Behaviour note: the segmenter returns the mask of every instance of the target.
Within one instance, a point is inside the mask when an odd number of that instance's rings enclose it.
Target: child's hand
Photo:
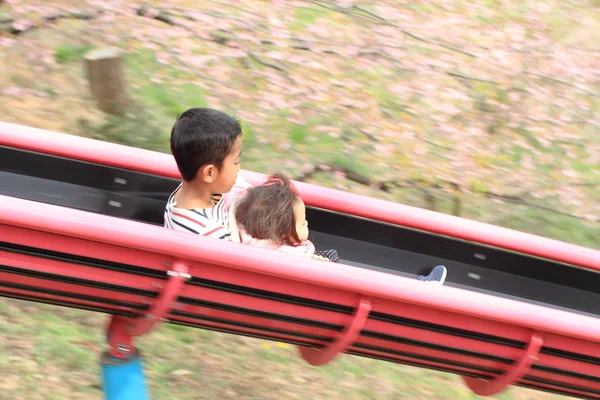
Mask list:
[[[326,262],[331,261],[328,258],[314,254],[312,256],[313,260],[314,259],[322,261],[328,261]]]

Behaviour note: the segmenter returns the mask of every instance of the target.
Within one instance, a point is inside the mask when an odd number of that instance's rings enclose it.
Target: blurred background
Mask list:
[[[231,113],[242,121],[244,141],[242,168],[264,173],[283,172],[299,180],[503,226],[600,250],[600,0],[506,0],[390,1],[313,0],[297,1],[218,0],[161,2],[52,0],[44,1],[0,0],[0,120],[169,153],[169,131],[178,114],[191,107],[209,106]],[[475,398],[456,376],[347,356],[319,369],[305,365],[291,346],[163,324],[138,343],[145,356],[148,379],[154,399],[281,399],[438,399]],[[102,315],[1,299],[0,310],[0,399],[100,399],[98,356],[104,345]],[[497,399],[549,399],[560,397],[512,387]]]

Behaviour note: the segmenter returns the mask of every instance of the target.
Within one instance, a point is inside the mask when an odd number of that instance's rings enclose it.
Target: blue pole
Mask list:
[[[149,400],[143,370],[142,362],[139,355],[136,351],[125,359],[120,359],[110,356],[107,352],[102,355],[102,368],[104,396],[106,400]]]

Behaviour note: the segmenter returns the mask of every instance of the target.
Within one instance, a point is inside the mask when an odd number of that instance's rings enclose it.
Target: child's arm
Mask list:
[[[229,210],[231,206],[239,197],[243,196],[248,189],[252,188],[252,185],[246,181],[243,177],[238,174],[236,181],[233,186],[231,190],[227,193],[223,194],[223,200],[225,204],[226,210]]]
[[[224,201],[226,209],[228,213],[228,221],[229,219],[228,227],[231,234],[229,240],[236,242],[240,242],[239,230],[237,224],[235,216],[236,200],[244,196],[249,188],[253,186],[246,181],[239,174],[231,191],[224,195]]]

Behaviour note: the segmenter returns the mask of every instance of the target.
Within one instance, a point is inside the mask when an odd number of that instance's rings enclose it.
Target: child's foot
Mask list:
[[[443,284],[446,278],[447,272],[446,266],[441,265],[437,265],[439,266],[434,267],[430,274],[426,276],[421,275],[416,278],[421,281],[425,281],[431,283]]]

